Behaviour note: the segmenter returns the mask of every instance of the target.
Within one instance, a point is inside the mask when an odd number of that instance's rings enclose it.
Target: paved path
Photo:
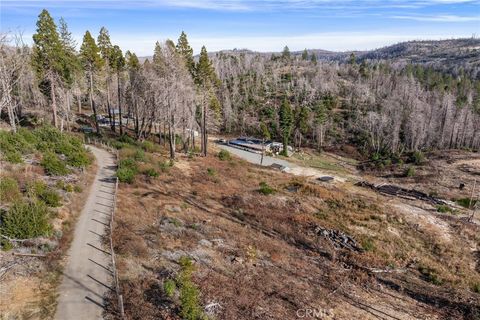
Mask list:
[[[344,177],[340,177],[337,175],[333,176],[331,173],[313,168],[301,166],[298,165],[286,160],[269,156],[264,156],[262,166],[270,166],[273,164],[278,164],[285,167],[285,172],[295,175],[308,177],[317,178],[325,176],[331,176],[334,178],[334,181],[341,182],[347,181]],[[217,144],[218,147],[228,151],[237,156],[244,159],[249,162],[260,165],[261,158],[261,154],[244,150],[231,146],[223,144]]]
[[[232,153],[242,158],[251,163],[260,165],[261,158],[261,154],[244,150],[239,148],[223,144],[217,144],[218,147],[227,150]],[[279,164],[285,167],[293,168],[298,166],[294,164],[285,160],[265,155],[263,161],[262,166],[270,166],[273,164]]]
[[[114,156],[105,150],[89,146],[97,161],[98,169],[86,203],[76,224],[73,241],[67,255],[67,262],[64,270],[62,283],[59,288],[58,303],[55,320],[89,320],[102,319],[103,307],[104,303],[103,298],[106,292],[112,289],[113,278],[111,268],[111,257],[109,251],[102,243],[102,236],[106,234],[112,208],[115,189],[115,183],[114,174],[116,169]]]

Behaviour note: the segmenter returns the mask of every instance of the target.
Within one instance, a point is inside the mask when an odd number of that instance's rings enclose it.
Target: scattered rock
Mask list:
[[[206,247],[212,247],[213,243],[208,240],[204,239],[202,239],[199,241],[199,245]]]

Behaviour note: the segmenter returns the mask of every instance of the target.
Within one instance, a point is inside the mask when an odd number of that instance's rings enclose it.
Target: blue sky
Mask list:
[[[21,31],[26,41],[30,43],[38,14],[44,8],[48,9],[55,19],[64,17],[76,39],[80,41],[86,29],[96,35],[101,27],[105,26],[110,32],[113,42],[142,56],[151,55],[155,42],[170,38],[176,40],[183,29],[187,33],[192,46],[197,53],[203,44],[210,52],[223,49],[244,48],[260,51],[279,51],[287,44],[291,50],[301,50],[305,48],[327,49],[336,51],[373,49],[402,41],[417,39],[442,39],[460,37],[480,36],[480,0],[271,0],[103,0],[61,0],[0,0],[1,11],[0,24],[2,31]]]

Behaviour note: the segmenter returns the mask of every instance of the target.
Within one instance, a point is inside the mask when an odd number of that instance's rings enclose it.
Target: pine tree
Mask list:
[[[282,58],[288,60],[291,58],[291,54],[288,46],[285,46],[282,53]]]
[[[212,64],[208,56],[205,46],[203,46],[200,53],[199,60],[196,66],[195,81],[200,88],[204,97],[203,102],[201,106],[202,110],[200,124],[201,122],[202,139],[201,150],[203,155],[206,156],[207,154],[207,145],[208,141],[207,134],[207,115],[208,109],[205,105],[209,102],[205,100],[210,96],[210,103],[214,94],[213,90],[218,84],[219,80],[216,75]]]
[[[176,47],[178,51],[183,58],[186,65],[187,69],[194,78],[195,74],[195,64],[193,56],[193,50],[189,45],[186,33],[183,30],[178,40],[177,45]]]
[[[366,62],[366,60],[363,60],[361,64],[360,65],[359,72],[361,76],[365,78],[368,77],[368,66]]]
[[[153,61],[153,67],[155,71],[156,71],[158,75],[163,75],[163,74],[166,70],[166,64],[164,54],[161,46],[159,42],[157,41],[155,45],[154,53],[152,61]]]
[[[293,116],[291,107],[289,102],[286,96],[283,102],[279,111],[279,122],[283,140],[283,146],[282,155],[288,156],[288,143],[292,128],[293,120]]]
[[[354,52],[353,51],[350,55],[349,63],[353,66],[357,65],[356,64],[356,57]]]
[[[66,82],[68,86],[72,85],[76,73],[80,71],[81,67],[76,51],[76,43],[72,36],[71,32],[69,31],[68,26],[65,20],[62,17],[59,21],[59,34],[63,52],[64,52],[63,67],[63,77]]]
[[[306,48],[305,48],[302,54],[302,60],[306,61],[307,59],[308,61],[308,52]]]
[[[104,63],[106,75],[106,80],[105,82],[106,88],[107,110],[109,118],[111,128],[115,133],[115,113],[111,111],[110,88],[110,84],[111,80],[112,72],[110,65],[111,65],[110,61],[113,47],[111,42],[110,37],[108,30],[104,27],[102,27],[99,32],[99,36],[97,38],[98,47],[100,51],[101,56],[105,63]]]
[[[140,63],[138,58],[136,54],[129,51],[126,51],[125,55],[126,63],[127,66],[129,70],[138,71],[140,70]]]
[[[219,81],[215,73],[212,63],[209,58],[205,46],[203,46],[200,53],[199,60],[196,66],[196,83],[205,88],[209,89],[213,86],[217,85]]]
[[[100,70],[103,64],[103,62],[100,55],[100,51],[89,31],[86,32],[83,38],[83,42],[80,49],[80,57],[84,70],[86,71],[89,83],[89,90],[90,102],[91,108],[94,113],[96,125],[97,133],[100,133],[97,116],[97,113],[93,96],[93,89],[94,73]]]
[[[317,63],[317,57],[315,53],[312,53],[310,59],[310,60],[315,66]]]
[[[49,96],[52,104],[52,110],[54,127],[58,125],[57,116],[57,110],[55,90],[55,84],[59,76],[63,78],[64,74],[65,60],[65,54],[60,37],[57,31],[57,28],[53,19],[50,15],[48,11],[43,9],[38,18],[36,32],[33,36],[34,43],[31,61],[37,76],[40,81],[40,88],[45,95]]]
[[[113,48],[108,30],[104,27],[103,26],[100,30],[99,35],[97,38],[98,47],[100,51],[100,53],[102,57],[103,58],[108,66],[111,53],[111,51]]]
[[[126,65],[129,72],[129,78],[130,86],[129,90],[131,95],[131,102],[133,105],[134,119],[135,131],[137,138],[139,134],[139,120],[138,111],[137,98],[135,93],[138,82],[137,81],[138,77],[141,67],[139,60],[135,53],[131,53],[129,50],[125,54],[126,61]]]
[[[122,51],[118,45],[114,45],[111,51],[110,58],[110,66],[112,71],[116,72],[117,80],[117,94],[118,102],[119,118],[119,122],[120,134],[123,134],[122,120],[122,116],[121,93],[121,73],[124,69],[125,65],[125,59],[123,55]]]

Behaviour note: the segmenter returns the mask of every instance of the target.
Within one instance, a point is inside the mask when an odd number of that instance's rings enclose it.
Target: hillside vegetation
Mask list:
[[[55,288],[59,279],[62,253],[67,249],[72,236],[71,231],[76,215],[81,207],[90,178],[88,173],[92,163],[92,157],[83,145],[83,140],[71,134],[63,133],[51,126],[32,129],[20,128],[17,133],[0,130],[0,274],[3,290],[0,302],[0,318],[11,319],[27,318],[32,319],[46,319],[52,316],[55,309]],[[34,256],[13,256],[12,252],[30,255]],[[35,255],[45,258],[39,260]]]
[[[172,164],[165,149],[132,142],[120,145],[121,167],[135,168],[133,177],[120,185],[113,245],[117,253],[120,280],[128,319],[214,319],[294,319],[298,309],[307,306],[323,310],[328,317],[344,319],[373,319],[382,312],[401,319],[424,318],[434,319],[455,318],[475,319],[480,313],[477,289],[480,281],[478,263],[472,250],[480,241],[478,226],[466,223],[448,214],[431,215],[416,205],[385,199],[350,184],[321,185],[302,177],[297,177],[249,164],[221,151],[205,158],[183,156]]]

